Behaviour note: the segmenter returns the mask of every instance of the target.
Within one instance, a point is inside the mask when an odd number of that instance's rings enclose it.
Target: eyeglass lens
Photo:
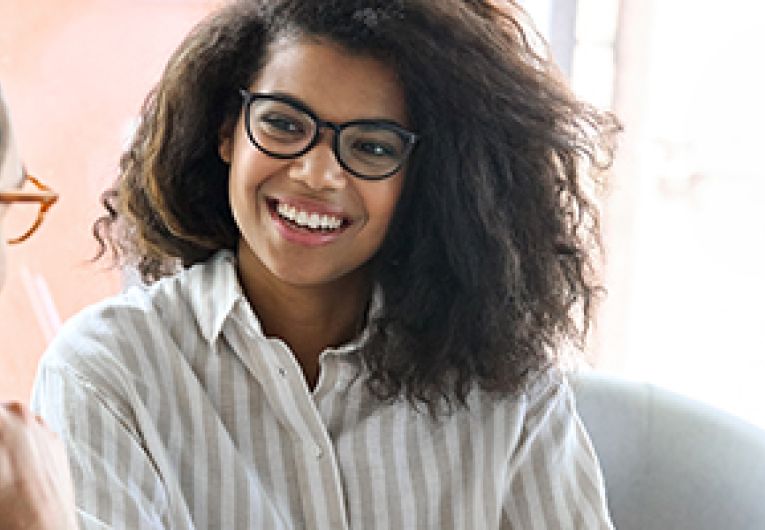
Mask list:
[[[396,171],[402,164],[408,153],[408,142],[398,132],[379,123],[359,123],[343,126],[338,138],[334,141],[335,153],[341,163],[357,175],[372,178],[384,176]],[[312,117],[303,111],[285,102],[269,99],[253,99],[249,107],[249,130],[256,145],[267,153],[287,157],[299,155],[312,145],[318,134],[318,124]]]

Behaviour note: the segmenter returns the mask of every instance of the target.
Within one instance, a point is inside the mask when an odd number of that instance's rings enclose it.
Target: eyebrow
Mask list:
[[[292,94],[278,91],[272,92],[255,92],[253,93],[274,96],[275,96],[293,105],[311,116],[320,120],[341,125],[345,123],[365,122],[370,123],[386,123],[395,125],[403,129],[407,129],[407,127],[398,121],[390,117],[375,117],[354,119],[343,122],[334,122],[330,120],[326,120],[315,111],[305,102]]]

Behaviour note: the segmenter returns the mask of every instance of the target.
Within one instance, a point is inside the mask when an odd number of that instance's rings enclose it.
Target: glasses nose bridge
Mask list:
[[[317,142],[320,140],[322,129],[331,129],[334,133],[332,143],[334,145],[336,144],[341,133],[344,128],[344,124],[337,124],[333,122],[328,121],[317,118],[315,118],[316,125],[317,131]]]
[[[323,120],[319,118],[314,118],[316,125],[316,134],[313,143],[310,148],[311,149],[315,148],[322,139],[322,129],[328,129],[334,132],[333,133],[330,143],[331,149],[337,163],[342,167],[344,167],[344,163],[341,159],[339,146],[340,146],[339,138],[346,125],[342,124],[338,124],[330,121]]]

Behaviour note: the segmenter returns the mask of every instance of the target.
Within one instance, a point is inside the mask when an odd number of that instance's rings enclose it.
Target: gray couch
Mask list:
[[[765,431],[711,407],[648,384],[630,382],[592,373],[580,373],[570,377],[580,415],[591,437],[603,469],[610,509],[617,530],[765,530]],[[761,389],[742,388],[740,392],[756,395]]]

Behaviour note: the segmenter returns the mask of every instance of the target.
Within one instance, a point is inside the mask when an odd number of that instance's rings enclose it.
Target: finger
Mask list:
[[[3,405],[8,413],[17,417],[23,420],[29,420],[31,417],[31,413],[27,407],[21,402],[16,400],[8,401]]]
[[[49,439],[57,439],[59,438],[58,434],[54,431],[42,416],[36,413],[34,416],[36,423],[36,427],[40,429],[46,434]]]
[[[12,420],[13,422],[14,415],[8,407],[10,404],[10,402],[2,402],[0,405],[0,428],[9,425]]]

